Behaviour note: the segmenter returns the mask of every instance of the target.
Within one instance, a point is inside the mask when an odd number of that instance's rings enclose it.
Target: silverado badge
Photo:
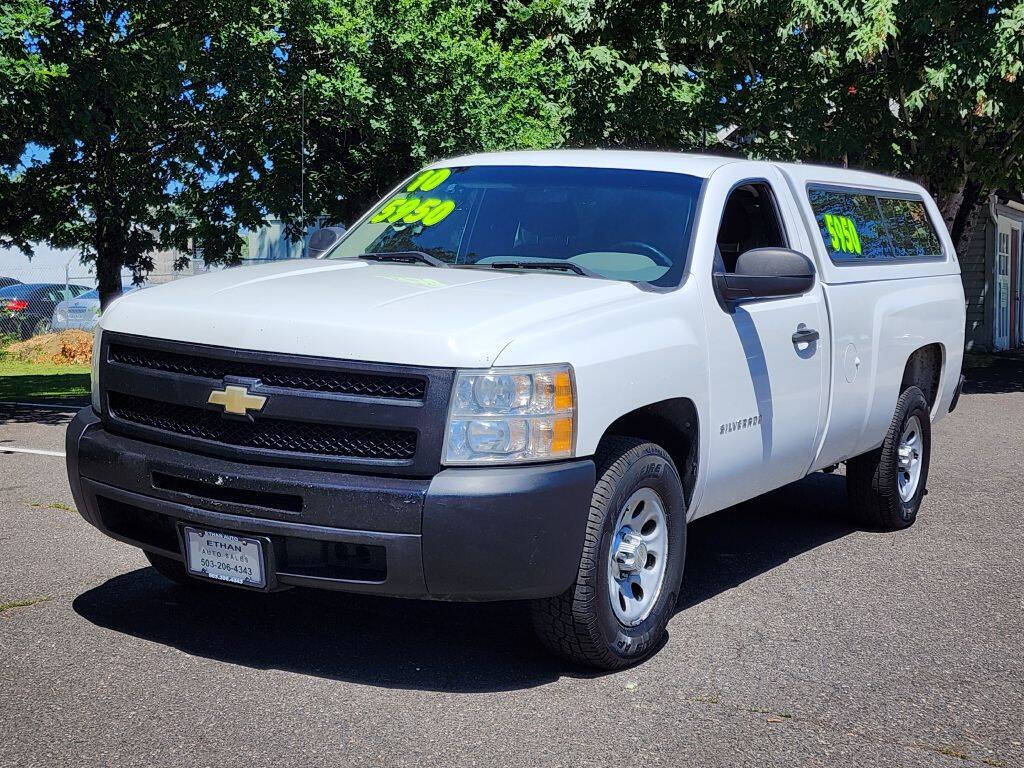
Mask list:
[[[265,396],[251,395],[245,387],[229,385],[222,390],[214,390],[210,393],[207,403],[223,406],[226,413],[238,415],[247,415],[249,410],[258,411],[262,409],[267,399]]]

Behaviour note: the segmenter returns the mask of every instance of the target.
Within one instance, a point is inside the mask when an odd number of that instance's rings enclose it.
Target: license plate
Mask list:
[[[265,563],[262,540],[188,527],[184,527],[186,563],[189,572],[194,575],[251,587],[262,588],[266,586]]]

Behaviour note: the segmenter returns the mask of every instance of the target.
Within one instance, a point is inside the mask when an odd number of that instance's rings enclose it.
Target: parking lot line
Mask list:
[[[54,451],[39,449],[5,446],[0,446],[0,453],[20,453],[59,457],[66,457],[66,453],[61,451]]]
[[[66,412],[76,411],[84,406],[78,405],[65,405],[50,403],[34,403],[28,402],[0,401],[0,407],[7,406],[35,408],[47,409],[59,411],[68,411]]]

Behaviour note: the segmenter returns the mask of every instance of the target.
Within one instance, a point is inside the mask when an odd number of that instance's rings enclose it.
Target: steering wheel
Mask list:
[[[653,261],[661,266],[669,267],[673,266],[672,260],[660,250],[652,245],[641,241],[619,241],[608,248],[612,251],[628,249],[637,249],[652,258]]]

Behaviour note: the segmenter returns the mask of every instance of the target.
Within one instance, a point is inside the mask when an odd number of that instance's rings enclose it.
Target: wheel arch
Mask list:
[[[930,410],[934,409],[940,389],[946,358],[945,346],[940,342],[935,342],[920,347],[913,351],[909,356],[905,365],[899,392],[901,395],[909,386],[917,386],[924,394]]]
[[[639,438],[659,445],[670,455],[680,475],[687,509],[691,509],[698,476],[700,444],[700,425],[697,407],[693,400],[685,397],[678,397],[664,400],[635,409],[619,417],[609,425],[602,436],[602,440],[611,435]]]

